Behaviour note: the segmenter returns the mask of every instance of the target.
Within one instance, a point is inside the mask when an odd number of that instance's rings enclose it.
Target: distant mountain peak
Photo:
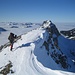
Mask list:
[[[7,30],[1,27],[0,28],[0,32],[7,31]]]

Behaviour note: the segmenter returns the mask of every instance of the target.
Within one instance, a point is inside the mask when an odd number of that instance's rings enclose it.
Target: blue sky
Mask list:
[[[41,22],[45,20],[52,20],[54,22],[75,22],[75,0],[0,0],[0,22],[10,22],[10,21],[14,22],[12,21],[17,22]]]

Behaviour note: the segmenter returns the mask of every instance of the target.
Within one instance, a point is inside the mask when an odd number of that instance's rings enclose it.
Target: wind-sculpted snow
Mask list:
[[[47,45],[43,43],[48,40],[49,43],[52,39],[52,44],[53,42],[54,44],[53,39],[52,37],[50,41],[49,36],[49,35],[48,31],[44,28],[40,27],[40,28],[31,31],[26,34],[23,34],[19,40],[16,40],[18,41],[14,43],[14,46],[13,51],[10,51],[10,46],[7,47],[2,50],[2,52],[0,52],[0,73],[1,75],[3,70],[4,72],[3,73],[4,75],[8,74],[6,75],[74,75],[75,73],[74,73],[75,71],[72,71],[74,72],[68,70],[68,69],[61,68],[61,65],[58,65],[53,59],[49,54],[48,56],[48,50],[47,50],[45,45]],[[9,64],[10,61],[12,64],[12,66],[8,72],[4,71],[4,70],[6,65]],[[52,36],[56,38],[57,35],[58,38],[60,35],[58,35],[57,30],[56,34],[57,34],[55,37],[55,35]],[[50,49],[51,47],[50,43],[49,46],[50,52],[54,49]],[[54,47],[56,48],[55,45]],[[50,24],[49,22],[48,24]],[[58,52],[60,52],[59,50]]]

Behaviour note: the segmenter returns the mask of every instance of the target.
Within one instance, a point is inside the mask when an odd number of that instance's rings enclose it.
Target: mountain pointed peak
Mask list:
[[[43,22],[43,27],[45,28],[49,27],[52,22],[49,20],[47,20]]]
[[[47,20],[43,22],[43,27],[45,28],[49,27],[49,28],[53,26],[55,26],[52,22],[51,20]]]

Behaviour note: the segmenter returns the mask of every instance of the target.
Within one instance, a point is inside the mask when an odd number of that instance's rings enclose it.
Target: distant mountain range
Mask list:
[[[60,33],[68,37],[68,38],[75,39],[75,28],[67,31],[60,31]]]

